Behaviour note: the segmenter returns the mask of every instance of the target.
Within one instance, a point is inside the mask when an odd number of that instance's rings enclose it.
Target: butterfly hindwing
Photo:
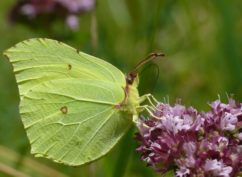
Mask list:
[[[55,161],[75,166],[87,163],[97,159],[106,154],[117,142],[124,134],[131,124],[131,116],[124,112],[119,111],[115,106],[124,100],[125,96],[123,88],[125,87],[125,76],[116,68],[110,64],[104,61],[80,52],[62,43],[53,40],[45,39],[32,39],[18,44],[5,52],[13,66],[20,94],[20,114],[29,139],[31,144],[31,152],[37,156],[46,157]]]

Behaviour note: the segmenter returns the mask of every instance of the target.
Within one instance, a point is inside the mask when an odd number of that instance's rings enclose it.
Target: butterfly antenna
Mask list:
[[[142,60],[136,65],[132,71],[128,73],[127,78],[127,82],[130,84],[132,84],[137,75],[138,71],[142,66],[151,61],[156,59],[156,58],[165,56],[165,54],[161,53],[150,53],[146,58]]]
[[[136,73],[138,72],[138,69],[147,63],[159,57],[162,57],[166,55],[162,53],[150,53],[147,57],[139,62],[131,72]]]

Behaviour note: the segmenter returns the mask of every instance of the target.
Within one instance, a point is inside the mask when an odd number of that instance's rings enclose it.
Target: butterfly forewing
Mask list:
[[[54,40],[46,39],[32,39],[19,43],[14,47],[8,49],[5,53],[8,57],[13,65],[20,91],[21,94],[27,92],[30,88],[35,86],[44,81],[49,80],[65,78],[77,78],[92,79],[108,81],[118,83],[124,86],[125,84],[125,77],[122,72],[112,65],[102,60],[97,58],[81,52],[63,43]]]
[[[29,139],[31,144],[31,152],[37,156],[46,157],[58,162],[75,166],[87,163],[97,159],[106,154],[118,141],[129,127],[131,123],[131,116],[114,107],[125,99],[124,89],[125,85],[125,76],[116,68],[110,64],[104,61],[78,51],[62,43],[53,40],[45,39],[33,39],[18,44],[5,52],[13,65],[20,94],[20,114]]]

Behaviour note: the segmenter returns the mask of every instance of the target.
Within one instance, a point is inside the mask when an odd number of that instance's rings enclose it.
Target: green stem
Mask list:
[[[127,133],[121,142],[120,147],[120,152],[118,156],[117,160],[113,174],[113,177],[123,177],[127,168],[129,160],[131,157],[132,151],[134,151],[133,137],[134,127],[132,127]]]
[[[19,177],[28,177],[30,176],[26,175],[23,173],[5,164],[0,162],[0,171],[4,173],[5,174],[10,175],[8,176]]]

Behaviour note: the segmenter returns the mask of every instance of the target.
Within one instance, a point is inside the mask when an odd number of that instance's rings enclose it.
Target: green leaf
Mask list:
[[[13,66],[19,90],[20,98],[20,114],[31,145],[31,151],[35,156],[48,158],[58,162],[74,166],[86,164],[101,157],[111,150],[129,128],[132,122],[132,112],[115,107],[126,99],[124,90],[126,83],[124,74],[119,70],[110,64],[102,60],[78,51],[60,42],[48,39],[32,39],[20,43],[9,49],[4,53],[10,60]],[[139,95],[135,87],[130,94]],[[133,104],[130,100],[129,104]]]

